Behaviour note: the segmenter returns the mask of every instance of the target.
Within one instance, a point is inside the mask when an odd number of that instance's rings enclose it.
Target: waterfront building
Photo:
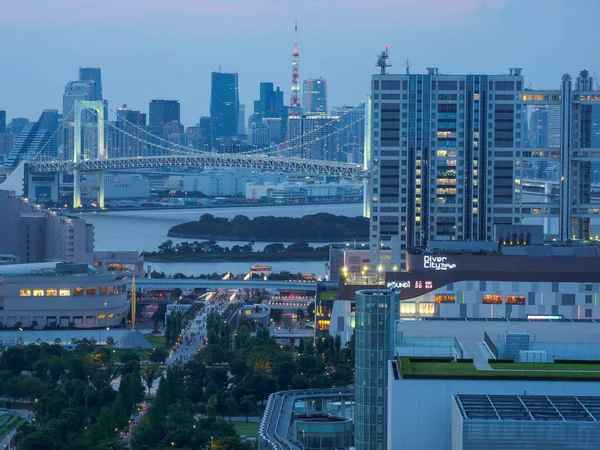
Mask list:
[[[127,278],[110,273],[104,273],[86,264],[75,264],[55,262],[9,265],[0,266],[0,321],[4,326],[11,327],[19,326],[36,328],[73,326],[78,328],[107,327],[120,325],[123,319],[127,319],[129,308],[129,301],[127,297]]]
[[[312,79],[314,78],[309,78],[303,81],[303,102],[304,114],[311,115],[328,115],[327,98],[327,80],[322,78]]]
[[[210,117],[214,120],[214,138],[219,139],[238,135],[240,106],[238,88],[238,73],[232,73],[212,72],[211,77]]]
[[[597,209],[586,206],[590,201],[592,162],[600,150],[591,148],[593,106],[600,105],[600,96],[595,95],[588,71],[582,71],[574,84],[569,75],[564,75],[559,90],[527,91],[521,69],[511,69],[508,75],[441,75],[436,68],[429,68],[426,74],[379,74],[373,76],[369,115],[371,152],[369,160],[372,175],[368,210],[371,218],[371,251],[375,253],[383,242],[393,250],[391,262],[406,270],[405,250],[436,240],[493,240],[496,225],[534,224],[539,219],[552,218],[558,222],[558,233],[552,237],[562,242],[574,239],[590,239],[592,222],[597,216]],[[530,152],[524,145],[526,136],[524,106],[553,105],[560,109],[560,148],[549,147]],[[564,180],[557,198],[530,200],[524,197],[522,190],[523,170],[531,164],[544,161],[559,161],[559,179]]]

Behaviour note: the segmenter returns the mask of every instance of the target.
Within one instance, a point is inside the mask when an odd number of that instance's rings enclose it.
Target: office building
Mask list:
[[[90,100],[103,100],[102,89],[101,72],[101,68],[81,67],[79,69],[79,76],[78,80],[82,82],[88,82],[92,83],[90,91]]]
[[[23,117],[19,118],[13,118],[8,126],[7,125],[8,130],[14,134],[18,135],[22,129],[29,121],[27,118],[21,118]]]
[[[204,151],[211,151],[215,148],[216,144],[215,125],[215,120],[211,117],[201,117],[199,122],[199,126],[201,135],[199,139],[201,139],[201,146]]]
[[[356,292],[355,361],[355,415],[354,420],[355,446],[356,450],[382,450],[386,448],[386,432],[385,413],[387,405],[388,373],[386,361],[393,357],[394,345],[393,323],[396,318],[399,298],[397,292],[386,290],[364,290]]]
[[[146,132],[146,114],[139,111],[130,109],[125,104],[116,110],[116,115],[115,128],[111,128],[111,133],[113,137],[113,142],[109,149],[109,157],[148,156],[148,144],[140,141],[148,142],[151,138]]]
[[[238,73],[232,73],[212,72],[211,77],[210,117],[214,120],[214,138],[219,139],[238,135],[239,127],[239,112],[240,108],[238,88]]]
[[[57,262],[10,265],[0,266],[0,321],[4,326],[11,327],[17,326],[39,328],[48,327],[52,328],[74,326],[80,328],[119,326],[123,319],[127,319],[130,305],[127,296],[127,278],[110,273],[103,273],[86,264],[73,264]]]
[[[537,219],[552,218],[557,222],[557,240],[590,239],[592,218],[597,218],[597,209],[585,206],[590,202],[591,158],[600,151],[591,147],[591,115],[593,105],[600,104],[600,96],[594,94],[588,71],[582,71],[573,88],[570,76],[564,75],[559,91],[525,91],[521,69],[511,69],[509,75],[442,75],[433,67],[425,74],[373,75],[370,117],[370,164],[372,176],[368,210],[371,216],[371,251],[375,253],[382,243],[392,248],[392,264],[398,264],[401,270],[406,269],[405,249],[422,246],[433,240],[493,240],[496,225],[534,224]],[[530,151],[525,148],[525,118],[523,106],[555,105],[561,109],[561,147]],[[522,195],[523,168],[542,159],[560,161],[558,178],[564,180],[557,198],[526,200]]]
[[[245,106],[244,104],[240,104],[238,116],[238,130],[237,134],[240,135],[245,135],[246,133],[245,116],[246,118]]]
[[[339,118],[332,116],[319,116],[293,115],[288,118],[287,141],[286,155],[292,157],[307,159],[339,161],[341,157],[338,146],[338,139],[336,132],[339,127]]]
[[[327,100],[327,80],[320,78],[315,79],[309,78],[303,81],[303,104],[304,114],[309,115],[328,115]]]
[[[365,104],[355,106],[348,106],[336,107],[332,109],[331,115],[335,117],[339,117],[339,131],[337,134],[339,151],[342,157],[341,161],[349,162],[359,164],[363,164],[365,131]]]
[[[162,137],[164,125],[173,121],[180,122],[180,103],[176,100],[170,100],[156,99],[149,102],[149,120],[148,124],[149,130],[154,135]]]
[[[6,133],[7,129],[6,124],[6,111],[4,110],[0,110],[0,134]]]
[[[267,145],[272,143],[277,144],[283,142],[287,128],[288,113],[288,109],[283,102],[283,93],[278,86],[275,90],[272,82],[262,82],[260,85],[260,98],[254,102],[254,112],[249,121],[249,128],[248,133],[249,141],[251,132],[255,135],[249,144],[258,146]],[[269,130],[263,133],[264,125]],[[253,124],[257,125],[252,129]]]
[[[57,130],[59,126],[59,115],[57,110],[44,110],[37,122],[28,122],[22,129],[17,137],[11,150],[5,159],[4,167],[16,167],[22,161],[32,159],[34,156],[38,161],[47,158],[56,158],[58,150],[58,135]]]

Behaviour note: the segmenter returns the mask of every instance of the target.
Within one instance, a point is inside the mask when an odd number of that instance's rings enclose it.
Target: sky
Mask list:
[[[438,67],[441,73],[473,73],[504,74],[512,67],[522,67],[526,83],[535,89],[558,89],[562,74],[569,73],[575,78],[581,69],[599,72],[597,19],[600,15],[600,1],[596,0],[0,0],[0,109],[7,110],[7,118],[24,117],[36,121],[43,109],[62,109],[62,95],[66,82],[76,79],[79,66],[102,67],[104,97],[113,110],[122,105],[147,112],[149,100],[156,98],[180,100],[182,124],[192,126],[209,113],[210,73],[221,67],[224,72],[239,72],[240,101],[246,105],[246,119],[252,111],[262,81],[270,81],[282,87],[289,104],[294,20],[299,20],[300,79],[322,77],[328,79],[329,107],[358,104],[369,94],[371,74],[376,73],[376,55],[389,45],[391,72],[405,72],[405,61],[409,60],[411,73],[424,73],[427,67]]]

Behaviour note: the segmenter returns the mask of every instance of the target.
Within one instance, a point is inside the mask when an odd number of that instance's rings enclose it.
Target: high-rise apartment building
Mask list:
[[[414,247],[426,247],[430,240],[495,240],[495,226],[525,224],[532,218],[554,217],[558,222],[557,240],[586,239],[590,237],[590,222],[597,210],[589,207],[591,162],[600,152],[591,148],[593,106],[600,105],[600,96],[594,94],[588,71],[582,71],[573,90],[570,75],[563,76],[560,90],[526,91],[520,69],[511,69],[509,75],[442,75],[433,67],[425,74],[379,74],[373,76],[369,118],[370,140],[371,192],[369,209],[371,216],[371,251],[375,253],[381,245],[390,245],[392,252],[391,264],[405,268],[405,250]],[[560,148],[548,147],[531,151],[525,148],[525,107],[546,105],[560,108]],[[557,198],[524,200],[522,186],[524,168],[541,161],[550,161],[558,165],[560,194]]]
[[[214,127],[215,139],[234,136],[238,135],[239,112],[240,108],[238,88],[238,73],[233,73],[212,72],[211,78],[210,116],[214,121]]]
[[[309,78],[303,81],[303,102],[304,114],[309,115],[328,115],[327,100],[327,80],[320,78],[315,79]]]
[[[287,145],[286,155],[293,157],[308,159],[337,161],[342,160],[339,150],[338,145],[337,131],[339,126],[339,118],[332,116],[319,116],[293,115],[288,118]]]

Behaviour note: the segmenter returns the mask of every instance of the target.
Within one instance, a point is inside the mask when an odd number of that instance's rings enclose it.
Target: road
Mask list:
[[[0,449],[9,449],[9,445],[17,431],[17,429],[13,429],[0,443]],[[23,418],[27,420],[27,421],[31,423],[33,416],[33,412],[26,410],[7,410],[19,414]]]

